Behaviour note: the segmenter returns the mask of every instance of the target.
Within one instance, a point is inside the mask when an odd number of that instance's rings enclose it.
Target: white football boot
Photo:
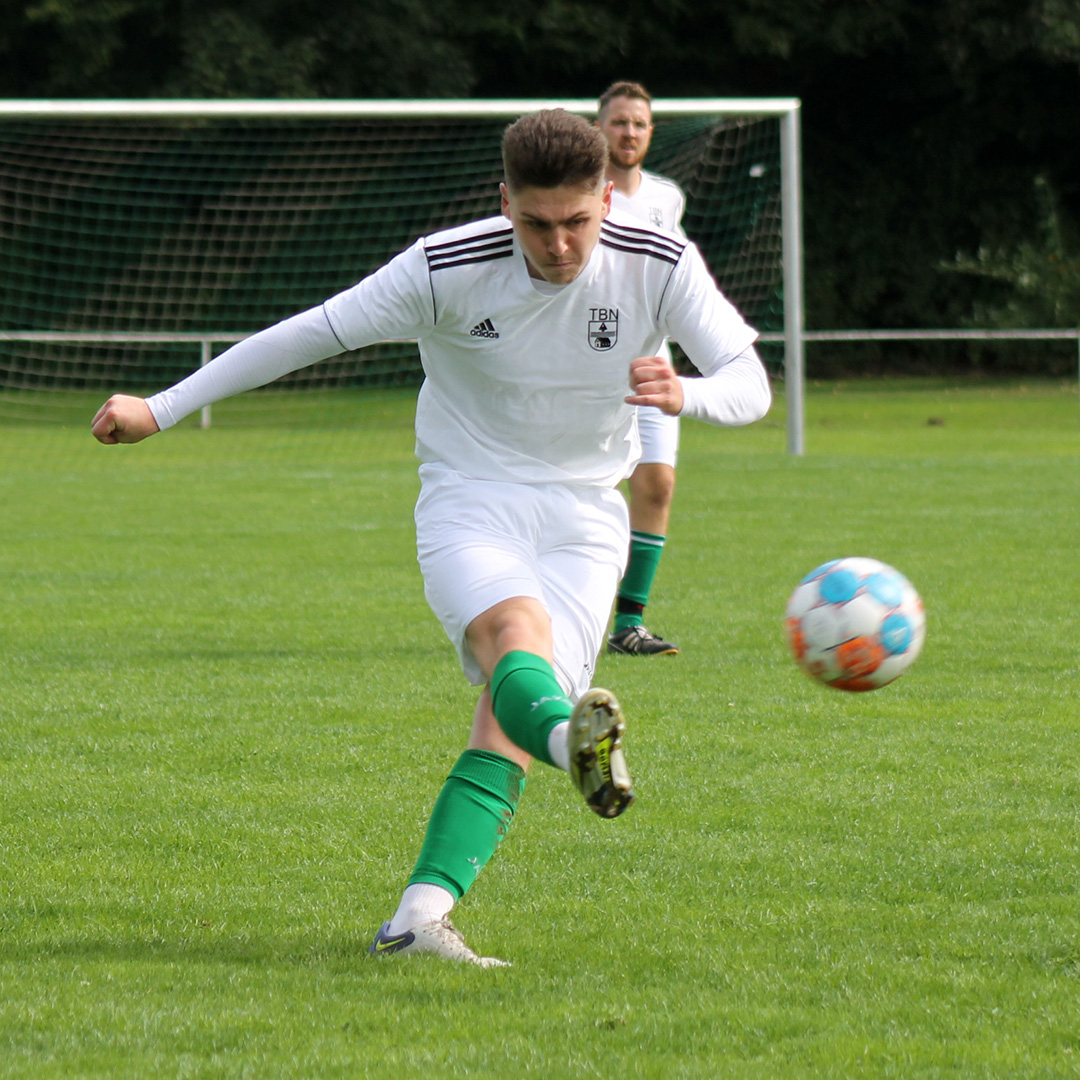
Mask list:
[[[421,923],[398,935],[388,935],[389,922],[382,925],[369,949],[370,955],[433,953],[446,959],[475,965],[486,968],[510,966],[508,962],[494,957],[481,957],[466,945],[462,934],[446,917]]]

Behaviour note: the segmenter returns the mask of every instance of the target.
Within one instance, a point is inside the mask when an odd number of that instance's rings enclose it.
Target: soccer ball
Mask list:
[[[814,678],[831,686],[850,691],[862,691],[880,688],[900,676],[919,654],[925,637],[925,615],[921,598],[907,578],[892,567],[869,557],[852,557],[829,561],[809,573],[794,590],[785,609],[785,625],[788,639],[797,663]]]

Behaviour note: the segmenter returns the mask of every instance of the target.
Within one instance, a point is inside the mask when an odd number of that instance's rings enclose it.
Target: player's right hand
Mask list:
[[[136,443],[160,430],[155,419],[144,399],[128,395],[114,395],[99,409],[92,422],[92,435],[103,444]]]

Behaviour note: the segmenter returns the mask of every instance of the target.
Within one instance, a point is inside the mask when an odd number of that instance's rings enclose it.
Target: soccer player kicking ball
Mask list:
[[[504,132],[503,215],[426,236],[361,282],[317,306],[242,341],[172,388],[147,399],[117,394],[94,417],[92,433],[103,443],[136,442],[206,405],[344,351],[391,339],[417,339],[425,377],[416,406],[416,443],[422,484],[415,512],[419,558],[428,601],[458,651],[463,670],[474,685],[482,685],[467,745],[435,802],[417,861],[393,917],[380,928],[369,950],[376,956],[428,952],[488,968],[505,962],[473,952],[448,917],[495,851],[515,816],[532,758],[566,771],[590,807],[605,819],[620,815],[635,797],[623,752],[625,718],[613,693],[589,685],[628,548],[628,511],[616,488],[640,453],[635,410],[643,404],[717,424],[745,424],[763,416],[771,403],[767,377],[752,345],[757,336],[720,293],[695,247],[611,210],[611,185],[604,180],[607,142],[591,123],[560,110],[546,110],[519,119]],[[681,380],[655,351],[666,336],[676,337],[706,378]]]
[[[628,480],[631,534],[629,559],[616,599],[614,625],[608,639],[608,652],[630,655],[672,655],[679,651],[676,645],[651,632],[644,624],[644,613],[666,540],[674,490],[680,419],[655,407],[641,407],[637,416],[643,453]],[[686,239],[680,225],[686,201],[683,192],[673,181],[641,168],[650,146],[653,129],[651,97],[640,83],[622,81],[612,84],[600,97],[596,123],[608,142],[607,179],[613,183],[612,206]],[[657,354],[670,362],[672,356],[666,341],[658,347]]]

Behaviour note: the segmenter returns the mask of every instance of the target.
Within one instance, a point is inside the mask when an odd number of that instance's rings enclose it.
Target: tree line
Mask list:
[[[738,6],[711,0],[541,0],[520,8],[468,0],[346,0],[332,8],[306,0],[35,0],[0,7],[0,96],[12,98],[209,98],[594,97],[615,78],[638,78],[658,97],[799,97],[802,103],[807,328],[1076,327],[1080,318],[1080,0],[743,0]],[[1073,371],[1076,352],[958,346],[920,349],[907,355],[870,345],[838,354],[823,367],[859,369],[916,364]]]

